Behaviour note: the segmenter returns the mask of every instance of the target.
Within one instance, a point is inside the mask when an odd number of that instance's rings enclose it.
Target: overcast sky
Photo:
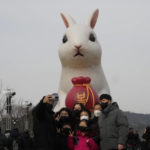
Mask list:
[[[150,34],[150,0],[77,0],[8,0],[0,0],[0,79],[2,80],[4,88],[8,87],[16,91],[16,98],[21,98],[32,101],[35,105],[40,100],[42,96],[51,93],[57,92],[60,77],[61,67],[58,55],[58,50],[65,28],[60,16],[60,12],[64,12],[70,14],[77,22],[82,23],[89,12],[97,8],[100,10],[98,21],[94,30],[95,30],[102,48],[103,53],[102,58],[102,63],[104,71],[110,87],[113,99],[118,102],[120,108],[126,111],[130,111],[142,113],[150,113]]]

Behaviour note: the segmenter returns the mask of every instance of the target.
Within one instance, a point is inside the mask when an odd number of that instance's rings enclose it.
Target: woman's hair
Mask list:
[[[81,119],[78,125],[82,122],[85,122],[88,128],[88,120],[84,119],[82,121]]]
[[[87,112],[90,119],[91,117],[91,113],[88,109],[84,108],[83,111],[82,109],[80,114],[83,112]]]
[[[69,117],[71,117],[71,113],[69,109],[65,107],[64,107],[60,109],[58,113],[59,115],[62,111],[66,111],[68,113]]]
[[[100,105],[101,106],[99,102],[96,102],[94,106],[95,108],[96,105]]]
[[[75,103],[73,107],[73,111],[76,105],[80,105],[81,109],[81,111],[85,108],[83,104],[81,103]]]
[[[68,121],[66,121],[62,123],[60,127],[61,128],[63,128],[65,125],[69,125],[71,128],[72,130],[72,124]]]

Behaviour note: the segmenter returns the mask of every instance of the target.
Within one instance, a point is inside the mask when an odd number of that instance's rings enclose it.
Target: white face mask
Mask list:
[[[88,120],[89,120],[89,117],[87,116],[82,116],[81,115],[80,120],[85,120],[83,119]]]
[[[97,117],[99,117],[101,115],[101,111],[99,110],[95,110],[94,112],[94,116]]]

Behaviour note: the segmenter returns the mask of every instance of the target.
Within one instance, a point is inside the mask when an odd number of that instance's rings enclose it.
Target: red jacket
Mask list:
[[[68,137],[68,146],[69,150],[97,150],[99,149],[98,146],[92,138],[91,138],[86,134],[83,136],[82,136],[80,131],[78,131],[77,130],[76,135],[75,137],[71,136]],[[73,139],[75,138],[76,140]],[[88,142],[86,141],[89,140]],[[75,141],[77,142],[74,142]]]

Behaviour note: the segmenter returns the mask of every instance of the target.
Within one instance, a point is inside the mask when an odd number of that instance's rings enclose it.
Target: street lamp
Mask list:
[[[2,92],[6,95],[6,109],[7,113],[6,122],[6,130],[11,130],[11,109],[12,111],[11,101],[12,97],[16,95],[16,92],[15,92],[10,89],[7,89]]]

